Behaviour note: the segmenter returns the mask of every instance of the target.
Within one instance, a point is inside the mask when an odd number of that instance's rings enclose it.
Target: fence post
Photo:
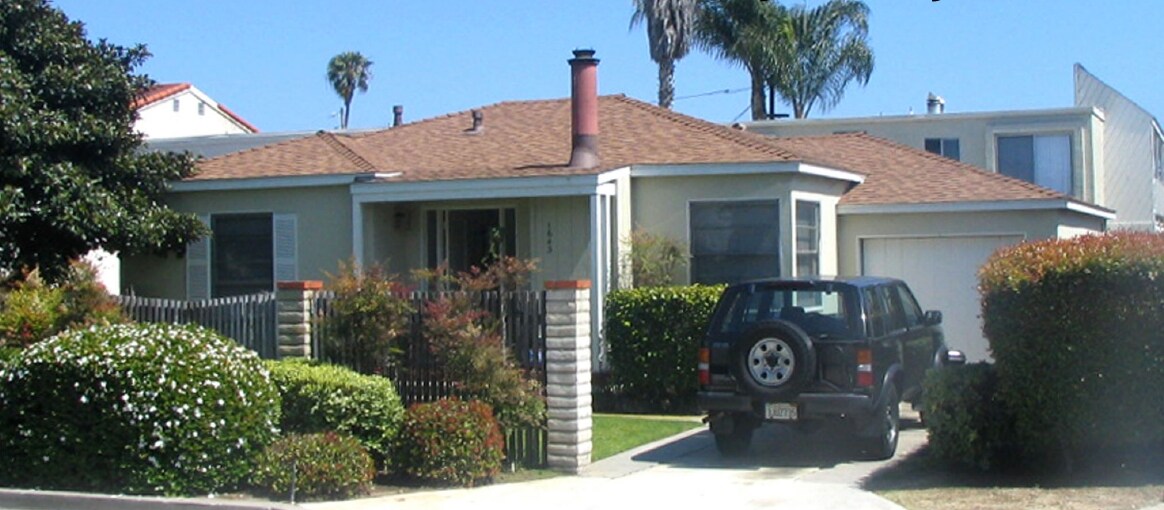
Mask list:
[[[548,421],[547,462],[552,469],[575,472],[591,462],[592,442],[590,296],[591,281],[587,280],[546,281],[546,370]]]
[[[278,358],[297,357],[312,358],[312,334],[311,327],[312,301],[316,292],[322,289],[323,285],[321,281],[310,280],[306,281],[281,281],[277,283],[277,314]]]

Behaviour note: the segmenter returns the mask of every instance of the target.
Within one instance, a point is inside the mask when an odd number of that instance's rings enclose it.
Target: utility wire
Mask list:
[[[674,101],[707,96],[721,94],[731,94],[738,93],[743,91],[750,90],[750,87],[744,87],[744,88],[716,90],[697,94],[675,97]]]

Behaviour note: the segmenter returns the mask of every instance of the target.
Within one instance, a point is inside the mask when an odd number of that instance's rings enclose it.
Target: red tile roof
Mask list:
[[[599,97],[599,153],[602,164],[597,168],[571,168],[566,166],[570,153],[570,99],[505,102],[483,107],[483,130],[472,132],[472,113],[465,111],[378,131],[356,133],[328,132],[201,161],[195,180],[400,172],[393,182],[590,174],[635,165],[659,165],[803,162],[865,175],[865,180],[843,196],[842,204],[904,204],[1012,200],[1070,199],[1059,193],[900,144],[862,134],[774,138],[707,122],[619,95]]]
[[[192,87],[190,83],[171,83],[167,84],[157,84],[144,91],[132,104],[132,108],[136,110],[154,103],[158,102],[183,91],[187,90]]]
[[[232,119],[242,125],[248,130],[253,133],[257,133],[261,131],[255,126],[231,110],[221,103],[217,103],[217,108]]]

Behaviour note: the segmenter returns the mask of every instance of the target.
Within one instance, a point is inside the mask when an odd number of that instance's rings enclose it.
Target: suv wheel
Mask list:
[[[866,452],[871,460],[885,460],[893,457],[897,448],[900,429],[900,400],[895,386],[889,386],[884,404],[877,410],[874,420],[870,425],[870,435],[867,439]]]
[[[753,395],[763,397],[775,397],[793,394],[804,382],[811,380],[816,367],[815,353],[811,340],[803,330],[794,324],[784,321],[777,321],[758,325],[746,334],[737,345],[735,369],[737,380]]]

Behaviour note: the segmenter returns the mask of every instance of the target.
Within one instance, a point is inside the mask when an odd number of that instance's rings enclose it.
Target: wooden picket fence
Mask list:
[[[138,322],[196,324],[212,329],[225,336],[233,339],[243,346],[253,350],[266,359],[274,359],[277,355],[278,346],[277,333],[277,303],[274,293],[259,293],[249,295],[190,301],[142,297],[129,295],[117,296],[122,308],[131,319]]]

